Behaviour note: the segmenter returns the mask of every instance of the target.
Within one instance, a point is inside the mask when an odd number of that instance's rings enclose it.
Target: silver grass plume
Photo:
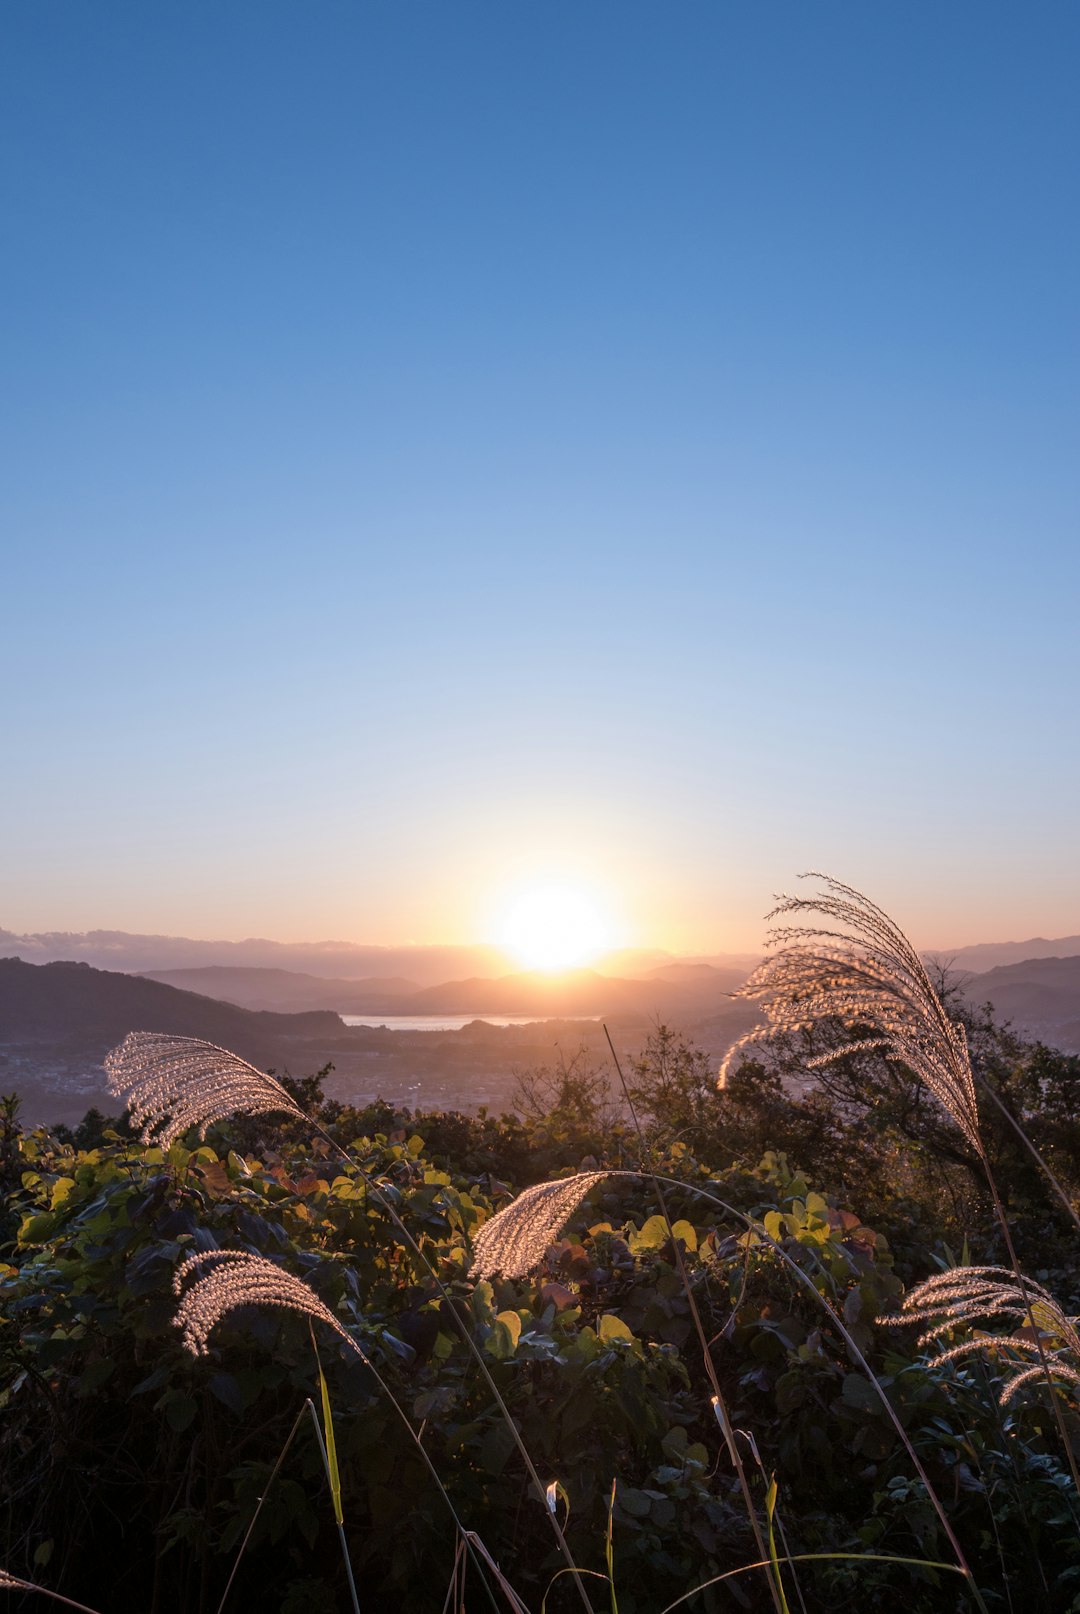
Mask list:
[[[165,1150],[190,1127],[198,1126],[200,1139],[209,1125],[242,1110],[249,1113],[284,1111],[303,1119],[303,1113],[278,1081],[229,1051],[202,1039],[147,1032],[132,1032],[106,1056],[105,1064],[110,1092],[127,1105],[133,1124],[141,1126],[143,1143],[157,1143]]]
[[[362,1355],[351,1335],[305,1282],[263,1257],[240,1251],[193,1252],[180,1263],[173,1276],[174,1293],[181,1297],[174,1321],[181,1332],[185,1348],[195,1357],[208,1355],[208,1337],[215,1326],[231,1312],[246,1305],[267,1306],[288,1310],[323,1322]],[[184,1284],[190,1279],[195,1279],[184,1293]]]
[[[864,895],[829,876],[815,873],[804,877],[822,880],[825,890],[808,897],[783,896],[768,919],[811,912],[829,921],[822,927],[785,923],[770,931],[766,945],[778,949],[761,963],[736,995],[761,1001],[767,1020],[737,1041],[725,1056],[720,1073],[721,1087],[741,1051],[781,1034],[806,1031],[823,1021],[837,1020],[847,1028],[867,1027],[871,1035],[829,1050],[808,1062],[815,1069],[854,1052],[882,1048],[886,1057],[909,1067],[941,1104],[981,1156],[982,1152],[974,1078],[964,1028],[950,1020],[917,952],[893,921]]]
[[[923,1281],[905,1297],[900,1312],[877,1320],[884,1326],[902,1326],[918,1323],[927,1324],[917,1343],[925,1348],[955,1330],[993,1321],[1013,1323],[1012,1334],[983,1334],[943,1350],[936,1360],[943,1362],[1002,1347],[1019,1354],[1020,1360],[1009,1363],[1015,1370],[998,1397],[1004,1407],[1026,1383],[1047,1375],[1080,1386],[1080,1319],[1068,1317],[1045,1287],[1028,1277],[1018,1279],[1011,1269],[994,1266],[953,1268]],[[1040,1337],[1033,1336],[1032,1321]]]
[[[550,1244],[556,1240],[563,1227],[591,1189],[606,1178],[607,1172],[593,1171],[531,1186],[485,1223],[476,1236],[469,1276],[485,1279],[500,1274],[509,1278],[524,1277],[539,1264]]]

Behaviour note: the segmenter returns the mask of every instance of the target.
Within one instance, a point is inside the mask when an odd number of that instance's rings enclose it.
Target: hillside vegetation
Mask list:
[[[969,1164],[943,1153],[928,1129],[912,1148],[911,1117],[874,1100],[847,1116],[824,1094],[793,1102],[764,1067],[750,1064],[717,1096],[694,1050],[662,1030],[628,1078],[645,1116],[657,1171],[687,1184],[667,1191],[674,1240],[646,1181],[618,1177],[594,1189],[530,1278],[473,1282],[466,1275],[475,1233],[512,1192],[581,1164],[638,1165],[639,1141],[623,1121],[605,1121],[593,1071],[550,1071],[547,1114],[531,1121],[322,1108],[316,1081],[294,1091],[359,1163],[348,1167],[300,1121],[238,1120],[160,1151],[91,1120],[77,1137],[22,1132],[10,1116],[3,1142],[7,1260],[2,1284],[4,1567],[102,1609],[215,1610],[259,1496],[267,1496],[230,1596],[289,1614],[349,1606],[331,1504],[312,1430],[303,1425],[271,1487],[270,1473],[306,1396],[320,1400],[307,1322],[283,1312],[242,1310],[219,1327],[208,1360],[191,1360],[174,1329],[173,1273],[186,1252],[222,1248],[260,1253],[306,1281],[359,1341],[421,1437],[463,1524],[478,1534],[528,1607],[537,1609],[561,1560],[503,1421],[447,1310],[465,1320],[545,1482],[554,1482],[575,1562],[603,1575],[608,1527],[620,1610],[643,1614],[758,1556],[712,1399],[680,1269],[684,1264],[761,1514],[775,1473],[785,1553],[885,1554],[948,1563],[949,1545],[893,1427],[836,1329],[773,1254],[714,1199],[763,1221],[851,1328],[922,1459],[991,1607],[1080,1608],[1076,1498],[1040,1394],[1000,1412],[993,1358],[941,1365],[905,1331],[874,1327],[907,1286],[961,1256],[999,1261],[1001,1245]],[[334,1412],[347,1542],[367,1608],[443,1609],[457,1550],[444,1499],[375,1378],[329,1335],[318,1342]],[[806,1608],[887,1606],[936,1611],[971,1606],[955,1573],[878,1559],[805,1561],[793,1567]],[[1080,1182],[1080,1149],[1061,1100],[1077,1082],[1077,1062],[1017,1043],[986,1024],[972,1031],[1001,1094],[1026,1108],[1060,1175]],[[1072,1309],[1078,1304],[1075,1241],[1003,1128],[990,1138],[1023,1255]],[[747,1572],[699,1594],[688,1607],[772,1607],[761,1572]],[[445,1296],[364,1184],[381,1183],[442,1282]],[[549,1590],[550,1610],[577,1606],[570,1575]]]

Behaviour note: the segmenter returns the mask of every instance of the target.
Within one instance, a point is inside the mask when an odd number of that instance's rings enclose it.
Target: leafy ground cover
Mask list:
[[[860,1078],[861,1105],[833,1090],[796,1098],[760,1066],[747,1065],[717,1097],[693,1051],[662,1027],[634,1073],[653,1169],[675,1181],[661,1216],[648,1179],[611,1178],[595,1187],[528,1279],[470,1279],[472,1240],[483,1223],[527,1185],[577,1168],[639,1166],[641,1140],[572,1081],[533,1119],[344,1110],[323,1104],[318,1078],[291,1089],[356,1160],[347,1166],[300,1121],[236,1119],[160,1151],[91,1115],[76,1134],[21,1130],[9,1104],[0,1141],[4,1191],[0,1289],[0,1448],[4,1568],[103,1610],[215,1611],[257,1510],[228,1600],[296,1614],[349,1607],[334,1513],[313,1428],[302,1424],[271,1484],[271,1474],[306,1398],[321,1399],[308,1321],[282,1311],[244,1308],[217,1328],[208,1360],[192,1360],[175,1330],[174,1270],[191,1251],[229,1249],[263,1255],[304,1280],[363,1347],[370,1370],[325,1332],[317,1341],[333,1410],[346,1536],[363,1607],[438,1613],[463,1569],[447,1498],[530,1610],[581,1607],[507,1427],[460,1333],[464,1321],[535,1463],[596,1609],[656,1614],[694,1590],[688,1610],[774,1608],[774,1595],[758,1557],[728,1445],[737,1444],[762,1521],[771,1520],[789,1608],[951,1610],[975,1606],[955,1573],[898,1560],[952,1561],[942,1526],[877,1393],[828,1316],[776,1255],[773,1238],[833,1306],[873,1368],[945,1509],[989,1610],[1080,1610],[1078,1503],[1041,1389],[1001,1410],[994,1354],[943,1364],[908,1331],[876,1327],[914,1281],[963,1259],[998,1259],[992,1217],[963,1153],[896,1086]],[[1070,1187],[1077,1175],[1069,1095],[1078,1063],[1018,1043],[983,1020],[983,1067],[1031,1126]],[[1057,1216],[1002,1123],[991,1135],[1018,1243],[1033,1272],[1076,1310],[1075,1233]],[[719,1427],[684,1278],[698,1310],[733,1429]],[[509,1606],[496,1579],[468,1569],[467,1606]],[[445,1488],[444,1496],[372,1368],[393,1392]],[[747,1213],[769,1237],[750,1231],[715,1200]],[[401,1237],[386,1204],[402,1219],[425,1260]]]

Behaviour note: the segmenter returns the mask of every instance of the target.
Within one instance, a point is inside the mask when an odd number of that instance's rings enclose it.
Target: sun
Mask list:
[[[547,885],[524,892],[514,901],[503,926],[502,941],[519,963],[530,969],[556,971],[583,965],[594,959],[611,944],[610,929],[596,905],[579,890],[568,886]]]

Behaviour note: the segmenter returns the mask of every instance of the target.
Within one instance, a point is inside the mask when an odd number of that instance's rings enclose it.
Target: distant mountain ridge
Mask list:
[[[391,1013],[396,999],[422,990],[418,982],[399,976],[352,980],[313,975],[284,969],[213,965],[203,968],[137,972],[143,977],[183,990],[190,991],[249,1009],[292,1013],[324,1008],[340,1014],[359,1013],[385,1005],[384,1012]]]
[[[716,1007],[746,978],[743,968],[720,969],[708,964],[668,964],[628,979],[605,975],[595,970],[575,970],[552,975],[541,972],[515,972],[447,981],[423,989],[401,978],[362,981],[334,980],[278,970],[245,969],[216,966],[202,970],[162,971],[145,977],[179,988],[192,989],[247,1008],[289,1010],[331,1008],[340,1014],[402,1016],[445,1015],[534,1015],[539,1018],[604,1014],[620,1011],[652,1013],[695,1013]]]
[[[1010,1021],[1018,1032],[1043,1041],[1068,1053],[1080,1053],[1080,956],[1044,956],[995,967],[962,981],[963,994],[972,1005],[992,1004],[996,1017]]]
[[[0,956],[11,955],[36,964],[66,961],[85,962],[94,967],[160,978],[176,971],[218,968],[280,970],[314,977],[353,981],[401,978],[422,989],[464,977],[498,977],[514,967],[506,951],[490,944],[451,945],[414,944],[390,946],[344,942],[290,943],[258,938],[226,941],[113,931],[17,933],[0,927]],[[749,971],[758,955],[712,954],[681,958],[657,948],[614,948],[596,961],[598,969],[616,976],[638,978],[669,965],[708,965]]]
[[[32,1037],[58,1041],[71,1036],[106,1049],[132,1029],[151,1029],[227,1043],[255,1064],[274,1051],[280,1039],[341,1027],[338,1015],[321,1011],[292,1015],[255,1012],[126,973],[101,971],[81,963],[57,962],[39,966],[5,957],[0,960],[0,1038],[4,1040]]]
[[[32,1113],[42,1114],[42,1096],[49,1096],[51,1117],[74,1119],[92,1103],[109,1103],[102,1064],[105,1054],[131,1030],[149,1030],[202,1038],[229,1048],[260,1068],[301,1068],[345,1030],[338,1015],[322,1011],[293,1015],[252,1011],[129,974],[97,970],[84,963],[58,962],[37,966],[18,959],[0,957],[0,1088],[18,1090]]]
[[[456,946],[382,946],[331,941],[315,943],[285,943],[257,938],[235,941],[220,941],[98,930],[82,933],[55,932],[19,934],[0,928],[0,957],[12,955],[35,964],[66,961],[85,962],[96,968],[149,975],[176,969],[225,966],[287,969],[316,976],[351,979],[401,976],[423,987],[460,975],[505,971],[508,962],[500,949],[482,945]]]
[[[924,949],[924,957],[938,959],[959,970],[980,974],[995,968],[1041,959],[1080,956],[1080,934],[1055,939],[1033,938],[1023,942],[981,943],[953,949]]]
[[[335,941],[292,943],[259,938],[215,940],[113,931],[17,933],[0,927],[0,957],[11,955],[36,964],[71,960],[102,968],[159,978],[180,970],[233,969],[277,970],[336,981],[404,980],[422,989],[469,977],[498,977],[514,967],[504,950],[492,945],[380,945]],[[612,950],[594,962],[600,972],[621,978],[642,978],[657,972],[705,966],[748,974],[762,954],[749,952],[675,955],[660,949],[626,948]],[[1034,958],[1080,956],[1079,934],[1052,939],[1038,937],[1019,942],[992,942],[923,950],[923,957],[943,959],[972,974]]]
[[[337,1013],[323,1009],[291,1014],[248,1009],[147,978],[69,961],[36,965],[10,957],[0,960],[0,1092],[18,1092],[26,1120],[75,1123],[92,1104],[112,1112],[103,1069],[104,1055],[131,1030],[148,1030],[203,1038],[236,1052],[258,1067],[310,1074],[331,1060],[335,1068],[330,1093],[350,1102],[381,1093],[413,1105],[422,1086],[435,1104],[509,1103],[514,1069],[551,1061],[553,1047],[590,1043],[593,1055],[602,1060],[606,1052],[599,1017],[603,1015],[626,1050],[642,1046],[654,1015],[662,1015],[702,1038],[702,1043],[717,1059],[754,1018],[754,1008],[726,997],[722,972],[691,970],[691,979],[707,983],[701,991],[658,979],[616,980],[585,970],[560,979],[530,975],[466,979],[389,1000],[399,1010],[404,1001],[426,1014],[474,1017],[461,1032],[393,1031],[382,1028],[347,1027]],[[529,1025],[481,1025],[482,1014],[526,1017]]]

